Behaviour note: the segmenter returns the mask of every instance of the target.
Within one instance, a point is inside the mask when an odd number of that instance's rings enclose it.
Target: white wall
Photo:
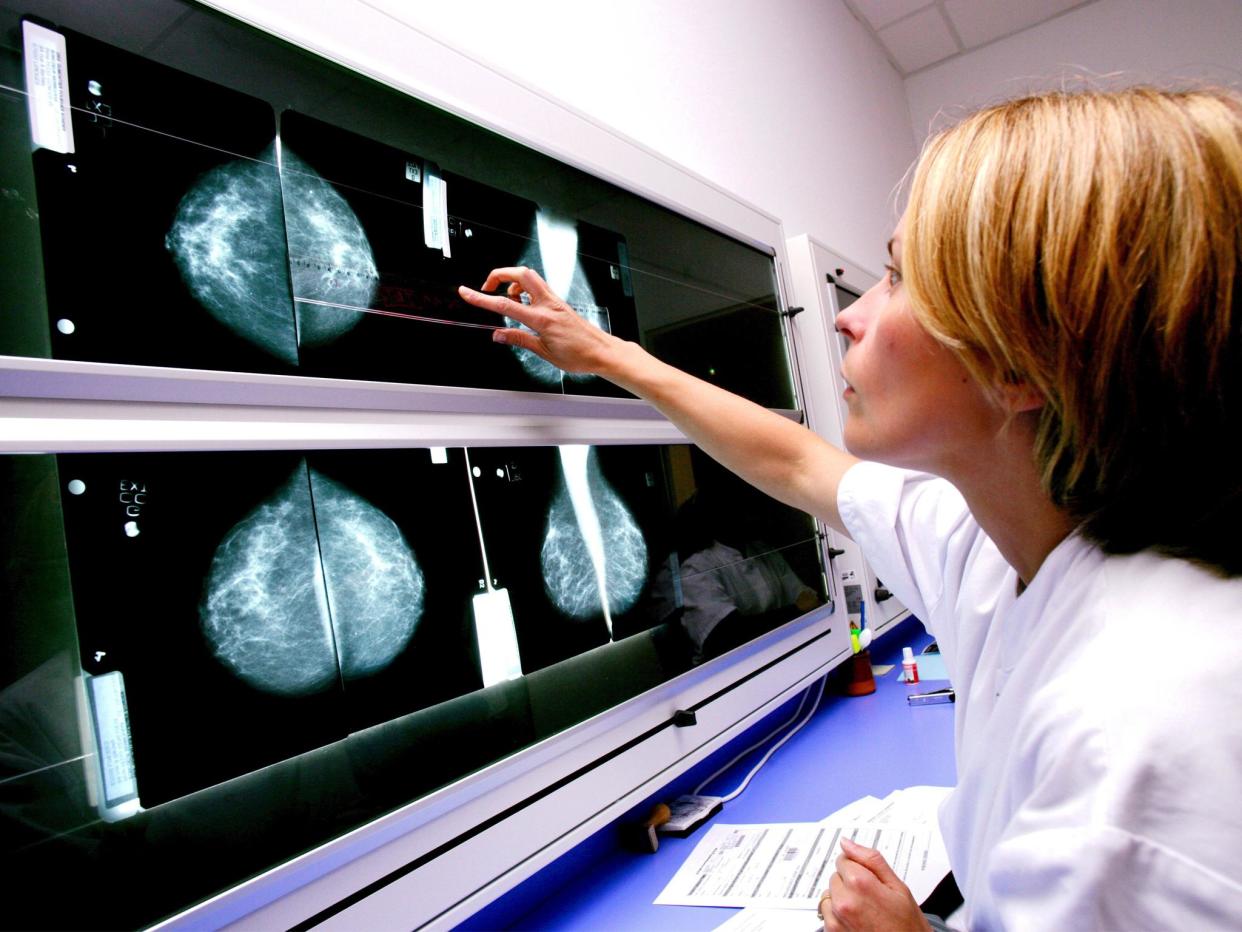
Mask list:
[[[786,234],[808,233],[870,267],[879,268],[895,217],[890,193],[916,155],[902,81],[875,43],[839,0],[632,0],[624,5],[565,0],[538,0],[524,4],[487,0],[432,5],[393,0],[377,0],[375,5],[446,44],[538,88],[731,191],[782,220]]]
[[[1163,84],[1208,81],[1242,87],[1242,0],[1097,0],[1044,23],[908,77],[905,82],[915,139],[921,143],[930,128],[943,125],[965,110],[1030,91],[1059,86],[1064,75],[1116,76],[1104,78],[1105,87],[1146,81]]]

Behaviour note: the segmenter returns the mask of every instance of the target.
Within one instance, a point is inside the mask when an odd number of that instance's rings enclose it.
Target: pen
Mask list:
[[[911,705],[920,705],[946,703],[955,703],[955,690],[951,687],[947,687],[923,693],[912,693],[907,696],[907,702]]]

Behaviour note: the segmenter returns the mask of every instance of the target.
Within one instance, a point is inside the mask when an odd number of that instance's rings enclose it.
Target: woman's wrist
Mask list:
[[[643,368],[655,359],[636,343],[615,337],[609,336],[593,370],[595,374],[619,385],[636,394],[641,394],[636,389],[643,380],[642,375]]]

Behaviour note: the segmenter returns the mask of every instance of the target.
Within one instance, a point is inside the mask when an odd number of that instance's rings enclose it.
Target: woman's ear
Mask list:
[[[1045,403],[1045,398],[1038,390],[1024,380],[1016,378],[1006,380],[1000,385],[998,393],[1002,406],[1007,413],[1014,415],[1037,410],[1043,407]]]

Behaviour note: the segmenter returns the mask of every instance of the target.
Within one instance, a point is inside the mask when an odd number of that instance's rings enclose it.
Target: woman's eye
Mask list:
[[[890,288],[894,288],[902,281],[900,272],[894,265],[886,265],[885,267],[887,274],[888,283]]]

